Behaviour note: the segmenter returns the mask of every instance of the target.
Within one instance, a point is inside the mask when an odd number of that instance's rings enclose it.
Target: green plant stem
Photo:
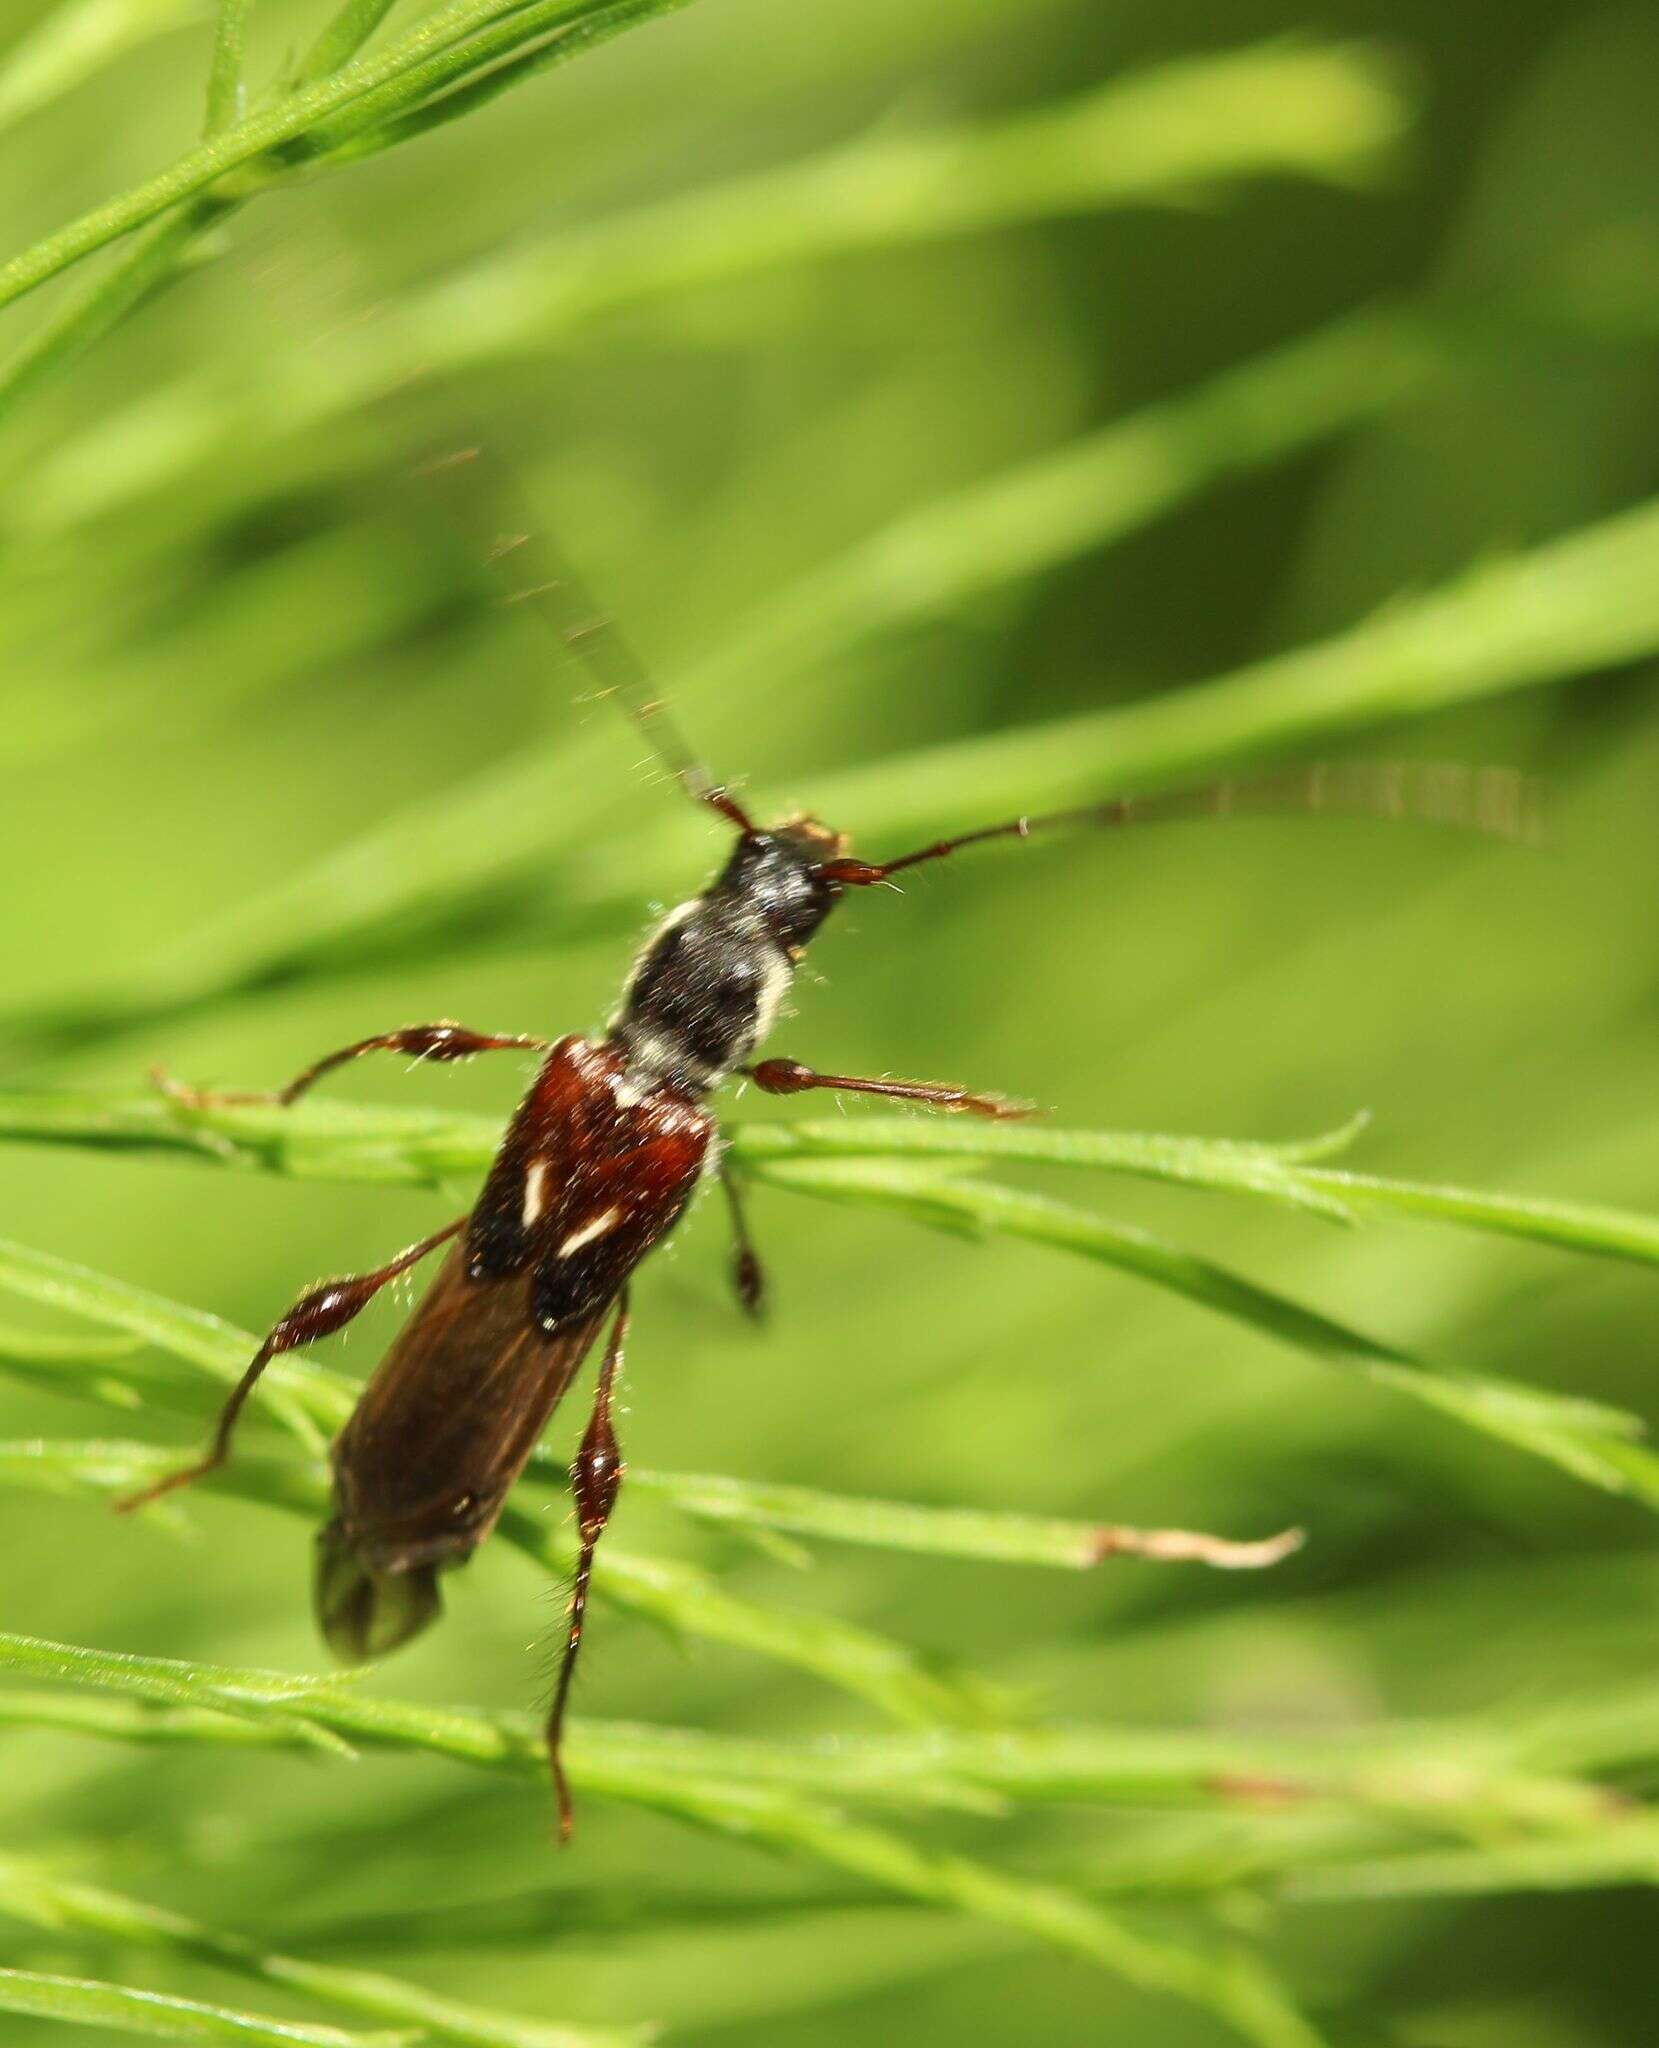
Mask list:
[[[207,86],[204,137],[209,140],[233,126],[242,110],[246,53],[247,24],[254,0],[219,0],[215,36]]]
[[[41,328],[0,373],[0,421],[4,420],[36,387],[90,350],[130,314],[174,278],[206,234],[237,209],[242,200],[209,193],[160,221],[105,275]],[[319,82],[350,61],[394,5],[396,0],[344,0],[299,69],[300,84]],[[240,36],[253,0],[223,0],[208,97],[208,140],[224,130],[215,117],[224,110],[221,68],[239,81],[243,55]],[[222,52],[227,21],[231,24],[232,51]]]
[[[1375,1381],[1550,1463],[1591,1485],[1659,1509],[1659,1456],[1639,1441],[1640,1420],[1620,1410],[1436,1365],[1346,1326],[1148,1233],[1036,1195],[1008,1188],[971,1184],[886,1162],[826,1161],[780,1162],[758,1169],[760,1179],[805,1193],[900,1210],[914,1219],[957,1234],[1003,1233],[1091,1259],[1139,1276],[1328,1365],[1359,1369]]]
[[[491,62],[515,45],[587,12],[604,12],[594,0],[450,0],[416,29],[377,56],[356,58],[327,78],[301,87],[274,105],[249,116],[180,156],[167,170],[55,232],[0,267],[0,307],[10,304],[90,255],[337,115],[372,121],[407,107],[475,64]],[[662,0],[665,9],[684,0]]]
[[[0,1967],[0,2010],[102,2030],[184,2043],[239,2043],[244,2048],[404,2048],[407,2036],[351,2033],[332,2027],[271,2019],[222,2007],[108,1983]]]
[[[598,1795],[623,1799],[712,1832],[852,1874],[874,1887],[991,1922],[1095,1964],[1145,1992],[1183,1999],[1217,2015],[1258,2048],[1329,2048],[1259,1963],[1231,1945],[1191,1946],[1143,1934],[1063,1887],[1016,1878],[965,1857],[925,1850],[785,1788],[675,1772],[639,1753],[611,1769],[573,1743],[570,1762],[575,1782]],[[217,1708],[251,1720],[305,1721],[349,1744],[433,1751],[474,1766],[520,1774],[531,1767],[523,1725],[453,1710],[367,1698],[329,1683],[113,1654],[0,1634],[0,1665],[167,1705]]]
[[[728,1140],[733,1163],[755,1173],[794,1161],[880,1159],[1053,1167],[1121,1175],[1264,1199],[1343,1224],[1366,1214],[1453,1226],[1583,1254],[1659,1267],[1659,1219],[1641,1213],[1568,1200],[1381,1177],[1320,1163],[1364,1129],[1364,1118],[1316,1138],[1283,1144],[1148,1133],[1062,1129],[1038,1120],[990,1125],[978,1121],[855,1114],[837,1118],[733,1125]],[[239,1104],[183,1111],[156,1091],[94,1090],[0,1090],[0,1139],[91,1151],[181,1158],[205,1165],[311,1179],[430,1188],[483,1174],[501,1141],[502,1122],[488,1117],[313,1101],[285,1109]]]
[[[472,2048],[630,2048],[642,2038],[638,2031],[590,2030],[521,2019],[462,2004],[380,1973],[315,1963],[269,1951],[245,1937],[215,1929],[159,1907],[93,1887],[66,1881],[50,1870],[13,1855],[0,1853],[0,1912],[52,1932],[72,1930],[221,1967],[237,1975],[304,1993],[324,2005],[421,2028],[424,2038]]]

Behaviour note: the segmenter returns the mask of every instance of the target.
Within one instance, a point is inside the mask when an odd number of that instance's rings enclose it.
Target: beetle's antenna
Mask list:
[[[488,559],[507,583],[507,602],[531,606],[567,651],[583,662],[597,684],[596,696],[612,700],[642,735],[662,769],[693,800],[712,809],[747,834],[756,829],[739,802],[692,751],[613,617],[598,605],[544,528],[532,520],[523,496],[483,447],[473,444],[423,464],[420,473],[466,491],[470,533],[488,532]]]
[[[871,886],[914,866],[941,859],[972,845],[1001,838],[1023,838],[1058,827],[1118,827],[1212,816],[1322,814],[1393,821],[1413,821],[1533,844],[1540,838],[1542,784],[1513,768],[1421,761],[1320,763],[1142,797],[1123,797],[1048,814],[1011,819],[933,843],[883,863],[841,857],[821,864],[822,875],[845,886]]]

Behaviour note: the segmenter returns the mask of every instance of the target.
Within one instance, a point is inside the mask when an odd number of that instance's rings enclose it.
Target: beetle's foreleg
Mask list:
[[[325,1075],[365,1055],[377,1051],[400,1052],[418,1061],[450,1062],[468,1059],[484,1052],[505,1049],[548,1050],[551,1042],[531,1035],[479,1033],[449,1021],[402,1028],[366,1038],[319,1058],[283,1087],[273,1091],[200,1090],[167,1075],[159,1068],[153,1070],[157,1083],[170,1098],[191,1109],[258,1104],[289,1107]]]

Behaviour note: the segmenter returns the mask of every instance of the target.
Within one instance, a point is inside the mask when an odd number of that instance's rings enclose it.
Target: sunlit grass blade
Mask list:
[[[1095,1260],[1139,1276],[1325,1363],[1359,1371],[1482,1432],[1538,1456],[1592,1485],[1659,1508],[1659,1457],[1638,1441],[1642,1423],[1624,1411],[1434,1365],[1357,1331],[1144,1232],[1037,1195],[940,1176],[913,1166],[851,1160],[777,1161],[751,1169],[767,1182],[834,1199],[893,1208],[936,1227],[977,1235],[1007,1234]]]
[[[482,1174],[499,1146],[503,1127],[500,1119],[426,1111],[372,1110],[325,1100],[305,1101],[285,1110],[262,1105],[186,1108],[153,1087],[145,1090],[0,1091],[0,1137],[23,1142],[61,1143],[95,1151],[196,1158],[206,1163],[275,1172],[299,1179],[343,1179],[391,1185],[434,1186],[449,1179]]]
[[[262,2017],[229,2008],[109,1983],[0,1967],[0,2010],[111,2032],[184,2043],[234,2043],[246,2048],[398,2048],[415,2040],[409,2032],[358,2032]]]
[[[1659,1816],[1644,1811],[1613,1822],[1598,1833],[1559,1840],[1506,1842],[1344,1862],[1289,1874],[1280,1887],[1282,1895],[1296,1901],[1343,1903],[1398,1899],[1490,1897],[1519,1893],[1549,1893],[1659,1886]]]
[[[1486,564],[1439,590],[1406,599],[1340,634],[1207,683],[1077,718],[959,741],[828,778],[813,791],[814,809],[857,833],[872,852],[920,842],[970,821],[1054,807],[1203,774],[1280,749],[1338,742],[1380,720],[1426,713],[1640,658],[1659,649],[1659,502],[1652,501],[1514,557]],[[34,1007],[11,1022],[26,1044],[93,1038],[207,1003],[271,977],[361,967],[353,934],[372,944],[390,916],[439,919],[453,943],[459,911],[541,870],[524,922],[559,929],[602,912],[630,925],[666,876],[707,855],[707,833],[697,820],[665,815],[662,827],[583,847],[579,860],[556,858],[601,819],[602,774],[583,748],[564,749],[463,784],[448,801],[378,828],[290,884],[187,941],[157,964],[105,988]],[[751,802],[762,816],[789,808],[763,794]]]
[[[1012,117],[897,136],[885,133],[561,232],[556,241],[499,252],[381,308],[371,341],[348,331],[316,335],[302,375],[273,364],[257,407],[224,379],[201,378],[174,394],[195,432],[156,444],[138,468],[86,464],[87,437],[68,443],[62,459],[83,482],[63,500],[50,456],[18,517],[32,524],[100,513],[133,492],[152,492],[205,458],[325,427],[419,378],[463,372],[545,349],[604,316],[693,290],[735,286],[758,272],[1073,212],[1217,198],[1247,180],[1280,174],[1355,185],[1373,176],[1397,148],[1411,111],[1397,74],[1377,50],[1361,45],[1274,45],[1175,62],[1112,81],[1085,96]],[[1399,363],[1380,362],[1375,394],[1353,386],[1349,403],[1362,409],[1386,404],[1415,358],[1402,348]],[[1067,461],[1081,516],[1090,476]],[[398,137],[400,122],[365,138],[371,146]]]
[[[999,1692],[968,1674],[883,1635],[828,1615],[746,1599],[694,1565],[632,1553],[615,1541],[606,1545],[594,1577],[597,1597],[681,1636],[714,1641],[799,1669],[911,1725],[983,1725],[1001,1715],[1007,1704]],[[0,1446],[0,1482],[55,1492],[121,1499],[176,1468],[183,1454],[152,1445],[115,1442],[57,1442],[37,1439]],[[200,1483],[208,1491],[320,1519],[328,1512],[328,1486],[322,1467],[241,1455]],[[516,1504],[501,1518],[500,1538],[562,1582],[567,1579],[577,1557],[574,1533],[562,1511],[557,1522]],[[565,1475],[544,1458],[532,1475],[563,1485]],[[147,1512],[174,1523],[182,1508],[170,1500]]]
[[[1545,1770],[1527,1760],[1533,1729],[1472,1717],[1443,1723],[1375,1723],[1297,1732],[1078,1725],[781,1742],[638,1723],[579,1719],[570,1728],[571,1771],[589,1791],[621,1797],[670,1781],[766,1788],[890,1806],[997,1814],[1047,1804],[1280,1816],[1321,1811],[1366,1820],[1361,1853],[1377,1850],[1376,1823],[1455,1839],[1595,1834],[1629,1816],[1628,1801],[1581,1772],[1616,1768],[1598,1756],[1554,1758]],[[309,1734],[286,1712],[166,1704],[94,1664],[96,1683],[129,1696],[108,1698],[63,1691],[0,1692],[0,1724],[46,1726],[120,1743],[273,1748],[321,1757],[378,1749],[422,1751],[536,1780],[546,1775],[541,1727],[530,1715],[435,1711],[348,1694],[319,1679],[304,1696]],[[176,1688],[192,1666],[164,1665],[163,1683]]]
[[[503,10],[503,0],[449,0],[401,39],[275,101],[183,154],[164,171],[52,233],[0,267],[0,307],[13,302],[85,258],[207,190],[232,173],[334,121],[386,119],[408,110],[474,68],[486,67],[556,27],[606,12],[603,0],[536,0]],[[655,12],[666,12],[686,0],[661,0]]]
[[[644,1806],[696,1826],[852,1874],[873,1886],[988,1921],[1091,1961],[1145,1991],[1183,1999],[1216,2013],[1259,2048],[1318,2048],[1320,2040],[1260,1963],[1241,1949],[1192,1945],[1144,1935],[1062,1887],[1015,1878],[963,1857],[927,1851],[784,1788],[722,1780],[665,1767],[669,1753],[647,1758],[638,1745],[624,1759],[589,1750],[574,1729],[569,1768],[578,1789]],[[412,1748],[519,1775],[544,1768],[535,1732],[508,1719],[372,1698],[318,1682],[284,1680],[273,1674],[194,1667],[0,1636],[0,1667],[39,1672],[133,1697],[215,1708],[230,1702],[245,1715],[279,1712],[285,1698],[301,1698],[306,1713],[360,1747]]]
[[[164,1365],[159,1373],[152,1373],[143,1341],[135,1337],[79,1335],[70,1337],[0,1327],[0,1374],[53,1391],[87,1396],[110,1406],[133,1411],[144,1406],[148,1389],[173,1377],[173,1368]]]
[[[0,131],[49,105],[130,50],[206,14],[206,0],[67,0],[51,11],[0,60]]]
[[[512,2017],[453,2001],[379,1973],[320,1964],[266,1950],[260,1944],[135,1899],[65,1879],[41,1865],[0,1852],[0,1912],[51,1932],[76,1931],[188,1961],[208,1961],[236,1974],[306,1994],[322,2005],[389,2021],[417,2030],[421,2040],[462,2044],[462,2048],[625,2048],[644,2037],[638,2032],[582,2029]]]
[[[256,1340],[218,1319],[107,1276],[5,1240],[0,1240],[0,1289],[87,1319],[105,1329],[119,1329],[197,1368],[228,1388],[239,1378],[256,1346]],[[337,1428],[350,1412],[350,1397],[335,1376],[307,1362],[286,1359],[275,1362],[264,1378],[274,1397],[270,1404],[308,1450],[320,1451],[324,1432]]]
[[[600,1557],[595,1588],[605,1597],[674,1631],[726,1644],[799,1668],[912,1724],[981,1725],[1001,1717],[1009,1702],[995,1689],[938,1659],[929,1659],[907,1645],[830,1616],[750,1601],[728,1592],[713,1575],[680,1562],[619,1551]],[[527,1555],[567,1574],[575,1559],[569,1536],[516,1506],[502,1515],[501,1532]]]
[[[1301,1544],[1300,1531],[1286,1531],[1264,1539],[1233,1541],[1189,1531],[1136,1529],[1121,1525],[1081,1523],[974,1509],[929,1507],[878,1500],[856,1500],[799,1487],[705,1475],[631,1470],[630,1486],[660,1494],[689,1515],[714,1522],[767,1528],[829,1540],[925,1554],[1087,1570],[1114,1556],[1200,1562],[1223,1569],[1256,1569],[1276,1564]]]
[[[1026,1164],[1115,1173],[1262,1197],[1344,1223],[1370,1213],[1447,1224],[1598,1256],[1659,1265],[1659,1220],[1638,1212],[1552,1198],[1389,1179],[1318,1163],[1346,1147],[1365,1126],[1365,1117],[1312,1139],[1275,1143],[1146,1133],[1058,1129],[1039,1121],[999,1124],[857,1114],[839,1118],[733,1125],[728,1144],[734,1164],[761,1172],[791,1161],[881,1159]],[[184,1110],[156,1092],[0,1090],[0,1139],[139,1154],[147,1152],[290,1176],[427,1187],[482,1174],[500,1142],[502,1123],[487,1117],[313,1102],[282,1110],[254,1104]]]
[[[0,371],[0,420],[13,411],[35,387],[91,349],[176,274],[199,251],[204,238],[252,194],[205,193],[143,231],[93,285],[56,310]],[[298,69],[295,85],[315,84],[341,68],[357,54],[394,5],[396,0],[343,0]],[[222,13],[208,92],[206,137],[222,134],[241,110],[224,88],[220,73],[240,79],[241,53],[234,13]],[[107,0],[91,0],[91,9],[107,8]],[[107,434],[112,424],[106,415],[100,429]]]

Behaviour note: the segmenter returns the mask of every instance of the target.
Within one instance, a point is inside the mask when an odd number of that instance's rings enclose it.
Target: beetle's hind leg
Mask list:
[[[612,1331],[600,1369],[595,1404],[570,1473],[581,1545],[571,1598],[566,1643],[546,1730],[546,1739],[558,1810],[559,1841],[569,1841],[573,1823],[573,1803],[562,1760],[563,1726],[581,1642],[596,1547],[612,1513],[625,1469],[612,1424],[612,1401],[615,1378],[620,1367],[628,1322],[627,1295],[625,1289],[619,1300]]]
[[[114,1503],[117,1512],[127,1512],[164,1496],[216,1470],[226,1462],[240,1412],[268,1364],[279,1355],[310,1344],[350,1323],[382,1288],[465,1227],[468,1217],[462,1216],[369,1273],[330,1280],[304,1294],[272,1328],[222,1408],[209,1449],[201,1459]]]

